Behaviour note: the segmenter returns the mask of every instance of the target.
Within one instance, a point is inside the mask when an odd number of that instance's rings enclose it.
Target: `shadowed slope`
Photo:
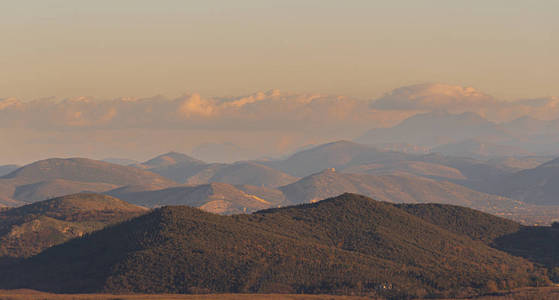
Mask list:
[[[10,173],[19,168],[19,166],[15,165],[1,165],[0,168],[0,176],[3,176]]]
[[[158,207],[168,205],[186,205],[200,208],[211,213],[228,214],[250,212],[276,206],[279,204],[240,190],[230,184],[220,183],[213,183],[194,186],[181,186],[149,191],[135,191],[123,188],[107,192],[107,194],[114,196],[134,204],[149,207]]]
[[[519,223],[465,207],[441,204],[430,204],[398,204],[395,206],[430,223],[434,224],[447,230],[459,234],[466,235],[475,240],[479,240],[491,245],[495,239],[504,235],[516,232],[522,227]]]
[[[94,192],[104,192],[116,188],[117,186],[113,184],[92,182],[83,182],[60,179],[54,179],[25,185],[21,185],[17,187],[14,193],[13,198],[20,201],[27,202],[35,202],[56,197],[63,195],[79,193],[83,191]]]
[[[502,179],[498,179],[492,182],[492,185],[488,188],[491,192],[520,200],[529,203],[547,205],[559,205],[559,157],[532,169],[523,170]]]
[[[20,257],[34,255],[47,248],[92,231],[102,228],[108,224],[115,223],[145,213],[147,210],[112,197],[96,194],[76,194],[43,201],[0,212],[0,256]]]

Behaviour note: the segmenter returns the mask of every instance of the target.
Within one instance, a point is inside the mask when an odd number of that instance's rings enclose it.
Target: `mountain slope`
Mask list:
[[[408,143],[421,146],[433,147],[453,142],[482,137],[496,139],[506,136],[504,130],[495,124],[474,113],[468,112],[460,114],[452,114],[445,112],[432,112],[428,113],[415,115],[405,120],[396,126],[389,128],[372,129],[356,140],[360,143],[375,145],[389,143]]]
[[[173,165],[179,163],[204,164],[204,162],[200,160],[191,157],[185,154],[180,153],[176,152],[170,152],[163,154],[153,158],[141,164],[147,168],[158,168]]]
[[[211,170],[215,168],[220,168],[223,164],[209,164],[194,162],[186,161],[188,162],[180,162],[173,164],[163,166],[159,167],[149,168],[148,170],[152,172],[179,183],[183,183],[187,182],[188,178],[204,172],[208,173],[208,170]]]
[[[517,232],[523,227],[518,223],[507,219],[501,218],[469,208],[451,205],[427,203],[428,204],[396,204],[395,206],[406,211],[406,212],[445,229],[458,234],[466,235],[474,240],[479,240],[488,244],[493,244],[494,240],[505,235]]]
[[[186,184],[204,184],[214,182],[221,182],[236,185],[248,185],[268,187],[276,187],[285,185],[296,181],[298,178],[261,164],[253,162],[237,162],[239,163],[227,164],[214,164],[192,176],[186,180]]]
[[[403,153],[377,150],[376,148],[347,141],[337,141],[298,152],[284,160],[263,162],[262,163],[295,176],[302,177],[318,172],[327,168],[344,168],[363,164],[367,163],[405,160],[409,156]]]
[[[121,165],[129,166],[130,165],[138,164],[139,162],[135,160],[126,158],[110,157],[100,160],[102,161],[114,164]]]
[[[223,183],[212,183],[194,186],[181,186],[149,191],[132,191],[122,188],[107,192],[107,194],[117,197],[131,203],[147,207],[156,207],[168,205],[187,205],[192,207],[196,207],[209,212],[223,214],[229,214],[250,212],[276,206],[283,203],[261,198],[258,196],[245,192],[232,185]],[[244,187],[248,190],[251,187]],[[253,190],[258,188],[254,186]]]
[[[0,165],[0,176],[3,176],[10,173],[19,168],[19,166],[15,165]]]
[[[476,158],[498,157],[509,156],[523,156],[534,155],[529,152],[518,147],[501,145],[479,139],[472,138],[465,140],[442,145],[433,148],[431,152],[438,152],[447,155]]]
[[[54,158],[36,162],[25,166],[11,173],[0,178],[16,180],[17,182],[30,183],[55,179],[61,179],[85,182],[99,182],[120,185],[125,185],[149,183],[167,183],[172,184],[171,181],[153,173],[141,170],[131,167],[118,165],[84,158],[75,158],[63,159]]]
[[[532,169],[523,170],[500,179],[495,180],[486,188],[493,193],[503,195],[529,203],[545,205],[559,205],[559,157]]]
[[[184,183],[187,178],[209,165],[202,161],[181,153],[173,152],[168,152],[170,153],[162,154],[143,163],[134,165],[134,167],[147,170],[179,183]]]
[[[440,203],[467,206],[491,213],[495,213],[521,206],[519,202],[503,197],[481,193],[456,184],[444,181],[437,181],[416,176],[404,175],[383,175],[377,176],[373,175],[340,173],[330,169],[304,178],[294,183],[280,188],[291,203],[307,203],[338,195],[347,192],[359,193],[383,201],[398,203]]]
[[[347,173],[386,174],[394,173],[398,174],[405,173],[441,180],[447,180],[465,185],[471,188],[479,186],[491,179],[510,174],[516,171],[496,163],[470,158],[445,156],[439,153],[435,153],[419,155],[390,151],[382,151],[370,146],[344,141],[339,141],[322,145],[296,153],[284,160],[261,162],[262,163],[295,176],[304,177],[321,171],[328,168],[333,168]]]
[[[471,295],[490,290],[496,286],[505,288],[530,284],[535,280],[545,280],[529,262],[511,256],[461,235],[457,235],[411,215],[391,205],[356,195],[346,194],[339,197],[308,205],[263,211],[252,215],[218,216],[187,207],[166,207],[124,223],[50,249],[17,265],[0,270],[0,285],[5,288],[30,288],[53,291],[74,292],[96,291],[166,293],[234,292],[365,293],[390,297]]]
[[[39,202],[8,210],[0,211],[0,257],[25,257],[36,254],[45,249],[54,245],[62,243],[70,239],[101,228],[108,225],[145,213],[147,210],[112,197],[96,194],[76,194]]]
[[[184,183],[188,177],[195,174],[209,165],[204,162],[184,154],[175,152],[169,152],[153,158],[143,163],[134,165],[135,167],[148,170],[152,172],[179,183]]]
[[[0,200],[5,204],[10,205],[10,201],[27,203],[84,191],[93,191],[100,192],[113,189],[117,186],[128,185],[138,185],[151,184],[163,187],[175,185],[176,183],[159,175],[132,167],[124,166],[82,158],[59,159],[55,158],[35,162],[20,168],[0,178]]]
[[[450,180],[460,180],[467,179],[458,169],[439,164],[420,161],[412,161],[404,160],[402,161],[391,162],[385,164],[381,163],[363,164],[342,169],[343,172],[348,173],[357,173],[377,175],[388,174],[407,174],[443,180],[443,179]]]
[[[13,195],[13,199],[29,203],[35,202],[56,197],[63,195],[73,194],[85,191],[92,192],[102,192],[114,189],[118,186],[117,185],[105,183],[91,182],[83,182],[60,179],[54,179],[25,185],[21,185],[17,187]]]

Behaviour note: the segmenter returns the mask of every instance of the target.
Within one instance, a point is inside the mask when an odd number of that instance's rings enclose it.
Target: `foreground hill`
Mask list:
[[[77,194],[43,201],[8,210],[0,211],[0,257],[25,257],[36,254],[47,248],[104,227],[104,226],[137,216],[146,212],[145,208],[138,207],[112,197],[96,194]]]
[[[486,194],[469,189],[463,186],[444,181],[437,181],[430,179],[416,176],[404,175],[373,175],[340,173],[332,169],[308,176],[294,183],[280,188],[289,202],[294,204],[307,203],[339,195],[345,192],[357,193],[371,197],[378,200],[396,203],[440,203],[457,205],[469,207],[492,213],[497,213],[510,210],[516,207],[522,206],[522,203],[500,196]]]
[[[176,185],[173,181],[151,172],[132,167],[118,165],[105,162],[81,158],[60,159],[54,158],[36,162],[20,168],[0,178],[0,200],[5,199],[1,202],[10,206],[9,201],[19,201],[19,203],[28,203],[36,201],[83,191],[91,191],[100,192],[113,189],[117,186],[129,185],[155,184],[162,187]]]
[[[147,207],[158,207],[168,205],[187,205],[192,207],[196,207],[209,212],[221,214],[230,214],[252,212],[263,209],[277,206],[286,203],[281,202],[281,198],[267,197],[270,193],[265,190],[260,193],[266,196],[264,199],[256,195],[242,190],[232,185],[223,183],[212,183],[193,186],[180,186],[157,190],[143,191],[136,191],[127,187],[120,188],[106,193],[131,203]],[[243,186],[245,190],[253,192],[261,189],[257,187]]]
[[[454,233],[412,215],[392,205],[354,194],[345,195],[312,204],[264,211],[249,215],[222,216],[206,213],[191,207],[165,207],[129,221],[49,249],[16,265],[0,270],[0,284],[4,288],[27,288],[63,292],[96,292],[197,293],[202,292],[225,293],[229,292],[360,293],[393,297],[470,295],[495,289],[529,285],[546,279],[528,261],[511,256],[461,234]]]
[[[526,226],[517,231],[501,236],[495,239],[494,243],[497,248],[517,256],[523,257],[548,268],[550,276],[555,282],[559,282],[559,254],[557,250],[559,247],[559,228],[556,226]]]
[[[428,204],[396,204],[395,206],[430,223],[434,224],[452,232],[462,235],[466,235],[475,240],[479,240],[489,244],[493,244],[496,238],[509,234],[518,232],[522,227],[520,224],[511,220],[496,217],[493,215],[469,208],[459,206],[440,204],[426,203]]]

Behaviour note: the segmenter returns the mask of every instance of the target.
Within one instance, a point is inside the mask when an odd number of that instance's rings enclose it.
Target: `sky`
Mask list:
[[[239,153],[230,160],[283,155],[309,145],[340,139],[353,139],[372,128],[392,126],[417,113],[442,109],[456,113],[472,111],[495,122],[507,122],[526,115],[543,120],[559,119],[559,9],[559,1],[476,1],[327,1],[247,1],[164,1],[101,1],[0,0],[0,164],[14,163],[21,164],[48,157],[126,157],[141,160],[171,150],[189,153]]]
[[[195,92],[210,96],[232,96],[274,89],[335,94],[370,99],[400,86],[429,82],[440,82],[477,88],[499,97],[509,99],[558,95],[559,49],[559,2],[554,0],[522,1],[449,1],[445,0],[403,1],[299,1],[246,1],[141,1],[64,1],[40,0],[2,1],[0,5],[0,70],[0,97],[16,97],[29,100],[42,97],[70,97],[85,96],[106,98],[151,96],[161,94],[171,96]]]

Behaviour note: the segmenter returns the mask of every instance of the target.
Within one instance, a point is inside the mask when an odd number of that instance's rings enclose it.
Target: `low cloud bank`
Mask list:
[[[381,110],[398,110],[402,111],[417,110],[426,111],[443,110],[453,113],[474,112],[491,120],[497,122],[505,122],[525,116],[543,120],[550,120],[559,118],[559,98],[555,97],[528,99],[521,99],[513,101],[504,101],[479,91],[471,87],[466,87],[441,84],[421,84],[409,86],[401,87],[388,93],[371,103],[371,108]]]
[[[0,137],[6,146],[0,149],[1,163],[15,162],[20,163],[44,156],[84,156],[97,157],[118,156],[141,159],[157,153],[172,150],[187,152],[207,153],[208,159],[217,159],[218,154],[233,149],[242,149],[242,154],[231,154],[231,159],[239,157],[280,155],[302,146],[340,139],[352,139],[372,128],[393,126],[415,114],[439,110],[453,113],[474,112],[494,122],[505,122],[525,116],[543,120],[559,119],[559,98],[555,97],[503,101],[473,88],[441,84],[421,84],[398,88],[377,99],[362,100],[349,97],[317,94],[297,94],[272,90],[239,97],[206,97],[197,93],[174,98],[160,96],[144,98],[94,99],[83,97],[68,99],[42,99],[27,101],[11,98],[0,99]]]

